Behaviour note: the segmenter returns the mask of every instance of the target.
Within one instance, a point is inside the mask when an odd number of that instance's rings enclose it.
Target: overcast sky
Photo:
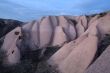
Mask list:
[[[105,11],[110,10],[110,0],[0,0],[0,18],[6,18],[15,19],[19,20],[26,21],[39,18],[39,17],[47,15],[77,15],[92,14],[101,12]]]

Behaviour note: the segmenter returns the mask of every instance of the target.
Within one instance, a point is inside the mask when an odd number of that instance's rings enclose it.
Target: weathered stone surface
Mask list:
[[[100,33],[102,37],[103,38],[106,34],[110,34],[110,15],[106,15],[98,19],[98,24],[97,28],[98,28]]]
[[[100,48],[101,47],[105,48],[105,46],[102,46],[107,43],[108,44],[110,43],[108,42],[104,43],[104,44],[99,44],[102,42],[99,42],[105,38],[103,37],[110,34],[109,29],[109,23],[110,15],[108,12],[107,14],[103,14],[88,16],[53,16],[45,17],[41,18],[41,20],[29,22],[26,22],[25,25],[21,26],[22,27],[21,31],[22,35],[22,38],[21,36],[16,40],[16,44],[12,45],[12,44],[8,42],[7,43],[4,41],[8,41],[10,40],[6,40],[6,35],[7,37],[8,33],[7,34],[3,32],[3,36],[4,37],[0,38],[0,45],[5,44],[10,47],[4,47],[7,48],[12,48],[8,51],[8,49],[6,49],[8,52],[5,52],[10,54],[7,58],[5,57],[4,61],[12,64],[17,63],[17,54],[19,54],[18,52],[13,52],[13,50],[14,48],[14,51],[19,51],[20,49],[21,60],[25,59],[31,61],[32,61],[32,66],[37,64],[39,61],[39,57],[43,54],[42,60],[44,61],[44,56],[48,56],[45,53],[49,53],[48,54],[51,52],[45,52],[49,49],[47,47],[59,46],[60,47],[58,51],[55,54],[51,53],[53,54],[48,61],[49,64],[53,66],[55,66],[56,65],[58,70],[60,70],[60,72],[67,73],[72,73],[74,72],[79,73],[83,73],[87,68],[87,67],[91,65],[91,63],[95,63],[94,61],[96,60],[97,62],[96,54],[97,54],[99,55],[97,57],[99,57],[103,51],[99,54],[98,53],[102,49],[98,49],[98,52],[96,53],[97,48],[98,44]],[[37,71],[43,73],[47,72],[54,73],[54,72],[56,73],[55,68],[54,68],[52,72],[49,68],[49,71],[44,68],[41,68],[40,70],[44,69],[42,70],[44,71],[39,71],[39,68]],[[8,28],[8,25],[7,25],[6,30],[6,31],[10,30],[11,32],[14,30],[7,29]],[[13,40],[11,37],[10,41],[11,43],[11,39],[13,42],[14,36],[15,35],[9,35],[12,36],[13,38]],[[43,29],[46,28],[46,29],[43,33],[39,31],[45,30]],[[44,65],[45,64],[41,64],[42,66],[40,67],[47,67],[42,65]],[[51,48],[51,50],[56,50],[55,48]],[[2,28],[0,29],[4,30],[5,26]],[[8,24],[7,22],[0,22]],[[49,58],[50,57],[47,57],[45,61]],[[43,49],[46,49],[46,48],[48,49],[43,51]],[[12,55],[9,53],[13,53]],[[9,26],[9,27],[13,27],[11,26]],[[101,37],[101,39],[98,38]],[[19,61],[19,56],[18,59]],[[8,59],[7,61],[5,60]],[[16,61],[11,61],[14,60]],[[14,72],[16,71],[11,71]],[[14,26],[13,28],[15,28]],[[98,29],[98,33],[97,31]],[[10,38],[9,36],[8,38]],[[107,41],[109,41],[108,39]],[[95,56],[95,60],[94,58]],[[1,73],[1,69],[0,71]],[[28,72],[27,70],[26,72]],[[107,45],[106,46],[107,48]],[[41,59],[40,60],[41,62]],[[35,68],[34,69],[35,71]]]
[[[95,55],[97,48],[97,43],[98,43],[97,39],[98,41],[97,37],[91,36],[90,36],[87,38],[75,48],[73,50],[65,60],[61,62],[63,63],[59,64],[59,70],[63,73],[83,73],[85,70],[89,65],[92,61]],[[85,45],[87,46],[84,46]]]
[[[54,29],[55,28],[57,28],[55,27],[59,25],[57,16],[50,16],[50,19]]]
[[[35,24],[35,19],[34,21],[29,22],[23,25],[21,29],[22,29],[22,40],[21,41],[17,41],[17,44],[19,48],[21,51],[22,52],[26,50],[30,50],[32,48],[31,44],[30,40],[31,41],[30,37],[31,39],[31,32],[34,22]]]
[[[40,48],[44,48],[48,46],[50,43],[52,39],[52,35],[53,31],[50,19],[50,17],[47,17],[45,18],[41,21],[39,31],[40,29],[40,35],[39,33],[40,39]]]
[[[12,65],[18,63],[20,60],[20,52],[16,45],[17,40],[19,40],[19,38],[21,35],[21,29],[22,28],[18,27],[16,28],[7,34],[5,37],[2,47],[1,47],[3,51],[6,51],[6,57],[5,57],[3,62],[4,64],[5,66],[5,64],[8,65]]]
[[[59,48],[61,49],[57,51],[48,61],[49,64],[55,66],[56,66],[57,69],[62,73],[74,73],[72,72],[77,73],[83,73],[85,70],[87,68],[94,58],[95,54],[97,50],[98,39],[97,34],[98,32],[97,31],[96,24],[92,25],[91,25],[85,33],[86,34],[84,34],[79,37],[81,39],[75,40],[78,42],[76,43],[77,42],[70,44],[67,45],[69,46],[65,46],[61,48]],[[85,37],[87,38],[83,39],[85,35]],[[85,45],[87,46],[84,46]],[[89,57],[86,57],[87,56]]]
[[[31,50],[35,50],[39,49],[40,43],[39,30],[39,23],[36,21],[33,25],[32,29],[29,30],[31,30],[30,37],[31,40],[30,41],[31,46],[32,46]]]
[[[69,33],[70,40],[75,40],[75,39],[77,36],[76,30],[74,25],[70,23],[69,28],[68,32],[69,31],[68,35]]]
[[[87,38],[87,33],[85,33],[85,34],[80,36],[80,37],[75,40],[68,43],[65,43],[64,46],[61,47],[56,53],[52,55],[48,61],[48,64],[53,66],[57,66],[64,60],[65,60],[72,51],[72,49],[73,51],[75,47],[79,44],[82,43],[83,40]],[[74,47],[74,48],[73,48],[73,47]]]
[[[69,30],[70,26],[70,22],[68,22],[68,20],[63,16],[59,16],[58,18],[59,22],[59,26],[61,26],[62,27],[64,32],[68,38],[66,39],[71,40],[70,35],[70,31]],[[74,31],[73,30],[73,32],[74,32]]]
[[[16,20],[6,19],[0,19],[0,39],[2,37],[12,30],[16,27],[22,25],[24,23]]]
[[[81,21],[81,22],[85,30],[88,28],[88,24],[86,16],[82,16],[80,17]]]
[[[55,30],[55,34],[53,39],[52,46],[59,46],[59,47],[64,45],[64,43],[68,41],[67,38],[67,37],[63,30],[61,26],[57,26]]]
[[[85,32],[85,29],[84,28],[81,20],[80,19],[76,25],[77,36],[79,37],[81,35]]]
[[[108,46],[108,47],[101,55],[93,64],[89,67],[88,68],[84,73],[110,73],[110,63],[109,65],[110,61],[110,46]],[[100,47],[99,49],[101,49]]]

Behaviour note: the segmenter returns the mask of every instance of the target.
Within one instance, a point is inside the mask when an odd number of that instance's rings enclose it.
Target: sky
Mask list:
[[[109,11],[110,9],[110,0],[0,0],[0,18],[13,19],[24,21],[30,21],[28,20],[38,19],[43,16],[51,15],[55,16],[53,15],[70,15],[74,16],[83,15],[88,15],[96,13],[104,12],[105,11]]]

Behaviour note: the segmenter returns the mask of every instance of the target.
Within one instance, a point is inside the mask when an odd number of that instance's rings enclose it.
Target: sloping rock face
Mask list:
[[[20,60],[20,51],[17,47],[16,45],[16,41],[20,39],[19,38],[21,35],[21,27],[18,27],[12,30],[12,31],[7,34],[6,35],[2,46],[1,49],[2,50],[6,52],[6,57],[4,59],[3,63],[6,64],[15,64],[19,62]]]
[[[23,22],[15,20],[7,19],[0,19],[0,47],[1,47],[4,41],[6,34],[8,33],[17,27],[22,25],[23,23]],[[0,52],[4,54],[2,51]],[[11,43],[11,42],[10,41],[10,43]],[[1,49],[0,48],[0,50],[1,50]]]
[[[20,26],[22,25],[18,25],[23,23],[20,23],[16,26],[12,28],[14,29],[8,32],[9,28],[12,27],[8,25],[6,30],[5,29],[5,25],[2,29],[2,31],[6,31],[8,33],[4,33],[4,38],[3,36],[0,40],[4,41],[3,42],[1,49],[4,51],[6,56],[3,59],[3,65],[9,66],[9,67],[14,65],[16,69],[18,65],[22,66],[19,68],[23,68],[25,66],[26,62],[31,68],[30,72],[35,73],[33,72],[40,73],[80,73],[89,72],[89,70],[94,69],[94,65],[95,61],[98,63],[97,61],[99,57],[105,49],[109,44],[110,43],[103,40],[108,40],[105,38],[108,38],[110,34],[110,20],[110,13],[108,12],[109,13],[105,13],[89,16],[51,16],[43,17],[40,21],[34,20],[30,22],[26,22],[24,25]],[[23,73],[28,72],[28,65],[26,71],[22,71]],[[93,67],[91,69],[91,67],[93,63]],[[12,70],[11,68],[11,72],[15,72]],[[23,66],[20,64],[24,63]],[[5,24],[7,23],[5,22],[4,22]],[[51,65],[51,69],[50,67]]]
[[[15,20],[7,19],[0,19],[0,32],[1,30],[0,35],[0,39],[2,37],[9,32],[15,28],[15,27],[20,26],[21,26],[21,25],[23,22]]]
[[[110,59],[110,55],[109,57],[110,51],[110,46],[107,47],[107,48],[95,62],[84,72],[87,73],[109,73],[110,71],[110,64],[109,66]]]
[[[7,19],[0,19],[0,47],[3,42],[4,36],[9,32],[18,26],[20,26],[24,23],[23,22],[15,20]]]

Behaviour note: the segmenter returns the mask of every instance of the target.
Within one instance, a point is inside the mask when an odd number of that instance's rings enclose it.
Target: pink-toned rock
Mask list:
[[[72,51],[64,61],[63,60],[61,64],[59,64],[58,68],[61,73],[83,73],[85,70],[90,64],[94,58],[95,54],[97,50],[98,41],[98,37],[96,36],[97,34],[97,30],[95,24],[94,27],[92,25],[90,29],[89,27],[88,33],[88,37],[85,39],[79,44],[74,48],[75,47],[70,47],[75,49],[72,50]],[[95,31],[91,30],[92,27]]]
[[[110,34],[110,15],[108,14],[103,17],[99,18],[97,28],[98,28],[100,33],[102,37],[102,39],[105,35],[106,34]]]
[[[52,39],[52,35],[53,31],[50,19],[50,17],[47,17],[45,18],[41,21],[39,29],[40,31],[39,35],[40,39],[40,48],[44,48],[48,46],[50,43]]]
[[[63,28],[66,35],[67,35],[68,39],[73,40],[76,38],[76,31],[73,23],[68,21],[64,16],[59,16],[59,25]]]
[[[63,27],[65,31],[65,33],[68,29],[69,25],[67,20],[64,16],[60,16],[58,17],[59,21],[59,26]]]
[[[23,39],[23,40],[17,42],[17,43],[19,46],[19,47],[22,51],[26,50],[30,50],[28,49],[33,50],[34,49],[34,45],[32,41],[33,38],[31,38],[32,33],[32,29],[36,21],[34,20],[30,22],[29,22],[22,26],[22,30],[23,36],[22,35]],[[28,48],[27,49],[27,47],[28,47]]]
[[[25,31],[30,31],[28,30],[32,29],[34,23],[35,23],[34,19],[33,21],[29,22],[24,25],[23,25],[22,29]]]
[[[48,61],[49,65],[51,65],[57,69],[62,73],[83,73],[83,72],[89,65],[92,61],[95,55],[97,49],[98,39],[97,34],[98,34],[96,26],[98,24],[95,22],[88,28],[89,29],[80,36],[76,40],[69,43],[67,43],[54,54]]]
[[[76,22],[79,21],[80,17],[81,16],[66,16],[65,15],[66,19],[76,21]]]
[[[69,25],[68,35],[71,40],[74,40],[76,37],[76,33],[77,35],[76,31],[75,26],[72,24]]]
[[[39,23],[36,21],[33,25],[31,30],[30,28],[31,32],[30,34],[31,34],[30,40],[31,39],[30,43],[32,47],[31,50],[37,50],[39,48],[40,44],[39,29]]]
[[[55,34],[53,39],[52,46],[60,46],[61,47],[66,41],[67,43],[67,37],[63,30],[61,26],[57,26],[55,30]]]
[[[59,70],[63,73],[83,73],[84,71],[89,65],[92,61],[96,52],[97,48],[97,42],[98,44],[97,39],[97,38],[93,36],[90,36],[86,39],[80,44],[75,48],[74,49],[69,55],[59,66]],[[85,45],[87,46],[84,46]]]
[[[59,65],[62,61],[66,59],[69,54],[70,54],[72,50],[74,50],[75,47],[77,47],[77,45],[81,43],[83,40],[87,38],[87,32],[85,32],[85,33],[75,40],[72,41],[68,43],[65,43],[63,47],[62,47],[53,55],[52,55],[48,61],[48,64],[54,66],[54,67]],[[74,47],[74,48],[73,49],[73,47]]]
[[[55,34],[55,30],[58,25],[59,27],[58,18],[57,16],[50,16],[51,23],[53,31],[52,34],[52,38],[50,39],[52,39],[49,46],[52,47],[51,44],[52,46],[53,39]]]
[[[72,42],[68,43],[65,43],[63,47],[61,48],[53,55],[52,56],[48,61],[48,64],[54,66],[56,66],[62,62],[68,55],[72,50],[71,46],[75,45],[74,44],[73,40]]]
[[[86,16],[82,16],[80,17],[81,21],[81,22],[85,30],[87,29],[88,25],[87,19]]]
[[[98,20],[99,16],[100,15],[97,15],[92,18],[91,19],[88,24],[88,27],[94,22],[97,20]]]
[[[76,25],[77,36],[79,37],[79,36],[83,34],[85,30],[81,22],[81,20],[79,20],[79,21]]]
[[[64,16],[60,16],[58,17],[59,21],[59,27],[60,25],[63,29],[66,35],[68,36],[69,24],[65,17]]]
[[[21,62],[20,61],[20,52],[16,45],[17,40],[19,40],[19,38],[21,35],[21,27],[18,27],[16,28],[10,32],[5,36],[4,42],[2,46],[2,50],[6,52],[6,57],[4,59],[3,64],[6,65],[4,64],[11,65]]]
[[[59,19],[55,16],[50,16],[50,19],[52,23],[54,29],[55,28],[57,28],[55,27],[59,25],[58,20]]]
[[[8,56],[4,59],[4,63],[2,64],[7,65],[12,65],[16,64],[20,62],[20,51],[15,44],[14,46],[13,46],[9,49],[7,54]],[[11,50],[11,48],[12,48],[12,49]]]

